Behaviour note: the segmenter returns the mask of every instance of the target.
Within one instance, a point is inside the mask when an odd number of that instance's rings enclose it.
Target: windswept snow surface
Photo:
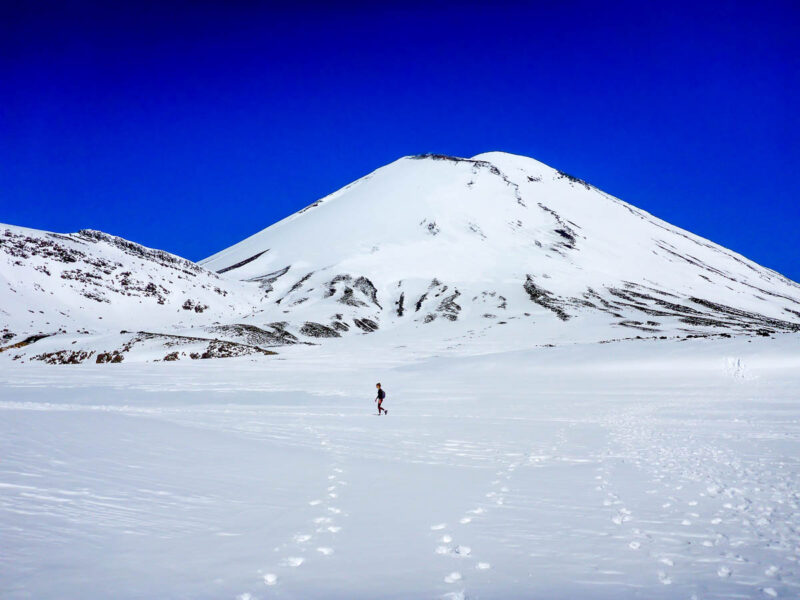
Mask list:
[[[381,332],[366,337],[339,339],[317,347],[292,347],[269,359],[59,367],[0,362],[0,596],[4,598],[372,598],[684,598],[797,598],[800,593],[800,353],[797,334],[752,339],[667,341],[644,340],[534,348],[512,352],[424,357]],[[389,416],[374,416],[374,382],[386,387]]]

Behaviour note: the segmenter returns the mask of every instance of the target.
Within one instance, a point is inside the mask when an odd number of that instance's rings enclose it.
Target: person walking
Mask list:
[[[376,383],[377,392],[377,396],[374,402],[377,402],[378,411],[378,415],[384,414],[388,414],[388,410],[382,408],[382,403],[386,396],[385,392],[382,388],[380,383]]]

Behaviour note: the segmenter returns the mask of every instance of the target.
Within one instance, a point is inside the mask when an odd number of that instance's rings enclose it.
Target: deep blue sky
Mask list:
[[[259,2],[108,2],[96,4],[66,1],[57,4],[3,2],[0,11],[0,221],[56,231],[96,228],[197,260],[224,248],[401,155],[430,152],[469,156],[483,151],[502,150],[531,156],[578,176],[658,216],[729,247],[800,281],[800,81],[800,9],[797,2],[491,2],[406,2],[396,5],[291,3],[279,8]]]

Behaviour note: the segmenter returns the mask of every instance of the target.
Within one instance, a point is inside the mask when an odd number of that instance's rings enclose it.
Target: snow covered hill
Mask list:
[[[490,331],[500,326],[514,330],[499,337],[532,343],[611,339],[625,336],[793,331],[800,329],[800,286],[724,248],[672,226],[576,178],[529,158],[494,152],[467,159],[436,155],[408,156],[382,168],[201,263],[226,278],[259,283],[268,298],[247,322],[290,321],[300,335],[323,337],[444,321],[456,323],[437,330],[433,337],[495,335]]]
[[[274,346],[299,343],[330,343],[330,339],[377,332],[381,343],[416,346],[431,353],[460,349],[471,353],[575,342],[602,342],[639,336],[656,338],[773,333],[800,330],[800,285],[735,253],[660,220],[572,176],[525,157],[495,152],[468,159],[437,155],[408,156],[379,169],[289,217],[198,264],[94,230],[65,235],[7,226],[0,227],[0,327],[4,336],[0,355],[54,362],[81,362],[133,355],[149,360],[253,354]]]
[[[224,279],[185,259],[96,231],[86,230],[67,235],[3,225],[0,229],[0,330],[3,350],[14,350],[10,355],[19,356],[25,347],[32,355],[48,362],[82,362],[88,358],[102,362],[120,361],[134,346],[155,345],[161,357],[163,347],[191,345],[194,351],[208,351],[208,345],[192,336],[178,335],[188,329],[201,332],[250,312],[261,294],[251,286]],[[219,353],[220,348],[211,348],[212,353]]]

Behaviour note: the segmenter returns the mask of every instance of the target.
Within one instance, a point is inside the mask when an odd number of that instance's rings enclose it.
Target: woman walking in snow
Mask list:
[[[379,417],[382,413],[388,414],[388,410],[382,408],[382,403],[386,396],[385,392],[381,387],[380,383],[376,383],[377,392],[377,396],[375,400],[377,403],[378,409],[378,413]]]

